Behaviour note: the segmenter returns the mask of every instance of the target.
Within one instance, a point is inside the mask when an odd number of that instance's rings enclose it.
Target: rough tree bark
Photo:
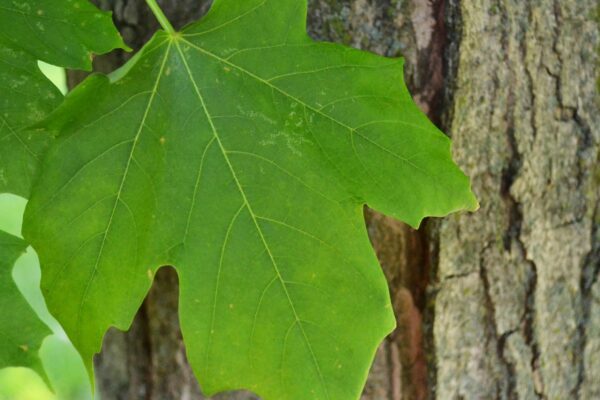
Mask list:
[[[316,39],[336,41],[389,56],[403,55],[407,59],[406,72],[411,92],[424,111],[453,137],[456,159],[471,177],[482,207],[478,213],[429,222],[419,232],[371,210],[365,210],[368,230],[389,282],[399,328],[381,345],[362,400],[439,399],[600,399],[600,221],[600,125],[596,87],[597,49],[600,43],[596,0],[310,0],[309,33]],[[108,332],[102,352],[96,360],[99,390],[104,400],[204,399],[186,361],[177,319],[177,276],[172,270],[162,268],[129,333]],[[121,32],[130,46],[138,49],[158,26],[142,0],[96,0],[103,8],[113,10]],[[176,27],[198,18],[209,7],[209,0],[159,0]],[[97,71],[111,71],[130,56],[118,52],[95,60]],[[242,392],[217,396],[220,400],[251,400],[255,396]],[[70,73],[70,84],[80,81],[82,74]]]
[[[437,398],[600,399],[600,220],[600,121],[596,82],[599,40],[597,0],[476,0],[450,2],[450,29],[456,33],[451,56],[449,131],[453,137],[456,158],[471,176],[482,207],[478,213],[450,217],[441,224],[436,269],[433,341],[436,369],[431,383]]]

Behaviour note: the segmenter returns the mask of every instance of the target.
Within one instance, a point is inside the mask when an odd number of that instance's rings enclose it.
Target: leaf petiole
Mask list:
[[[162,28],[169,34],[174,34],[175,30],[172,25],[163,12],[160,7],[155,0],[146,0],[146,2],[157,19]]]

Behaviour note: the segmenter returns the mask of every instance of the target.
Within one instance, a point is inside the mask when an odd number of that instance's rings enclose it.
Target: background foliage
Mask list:
[[[54,386],[56,393],[52,392],[44,381],[34,371],[24,368],[8,368],[0,369],[0,400],[91,400],[91,389],[88,377],[81,359],[58,323],[50,314],[47,309],[39,287],[40,281],[40,272],[39,261],[34,251],[30,248],[17,262],[13,270],[13,277],[20,291],[43,322],[51,328],[54,334],[46,338],[40,351],[40,356],[49,379]],[[21,236],[22,217],[25,209],[26,200],[17,196],[8,194],[0,194],[0,230],[4,231],[15,236]],[[61,68],[40,62],[40,69],[57,87],[63,94],[67,91],[65,70]]]

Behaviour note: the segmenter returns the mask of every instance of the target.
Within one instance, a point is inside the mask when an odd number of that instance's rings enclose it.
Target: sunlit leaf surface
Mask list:
[[[25,233],[40,255],[43,273],[42,287],[49,306],[89,364],[109,326],[128,328],[159,266],[175,265],[180,278],[180,319],[190,361],[206,394],[231,389],[250,389],[268,400],[358,399],[377,346],[395,325],[387,285],[369,242],[362,213],[364,203],[415,226],[426,216],[442,216],[454,211],[477,208],[466,177],[451,160],[450,141],[416,108],[403,82],[402,61],[308,39],[305,28],[306,0],[219,0],[203,20],[176,34],[158,33],[116,79],[94,75],[76,89],[46,123],[46,128],[59,136],[46,158],[42,176],[26,212]]]

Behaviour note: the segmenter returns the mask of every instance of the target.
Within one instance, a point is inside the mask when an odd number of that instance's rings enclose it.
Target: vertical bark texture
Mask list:
[[[600,175],[599,155],[600,125],[596,83],[599,37],[596,0],[466,0],[449,2],[450,30],[457,32],[450,57],[452,109],[448,120],[457,159],[471,177],[482,207],[478,213],[449,217],[440,226],[433,336],[435,363],[433,378],[437,399],[596,399],[600,397],[599,279],[600,257],[599,217]]]
[[[365,210],[368,230],[389,282],[399,327],[380,347],[362,400],[438,399],[600,399],[600,211],[600,124],[595,84],[599,41],[597,0],[309,0],[309,32],[315,39],[339,42],[389,56],[405,56],[407,81],[415,99],[430,117],[453,135],[456,159],[473,179],[482,210],[430,223],[419,232],[371,210]],[[177,276],[170,268],[158,272],[155,284],[128,333],[110,331],[96,362],[99,389],[105,400],[204,399],[186,361],[177,318]],[[103,8],[113,10],[120,30],[131,47],[139,48],[158,27],[142,0],[96,0]],[[158,0],[176,27],[198,18],[209,7],[210,0]],[[96,70],[111,71],[130,56],[119,52],[95,60]],[[255,400],[252,394],[241,392],[216,396],[222,400]],[[70,73],[71,84],[81,79],[80,74]]]

